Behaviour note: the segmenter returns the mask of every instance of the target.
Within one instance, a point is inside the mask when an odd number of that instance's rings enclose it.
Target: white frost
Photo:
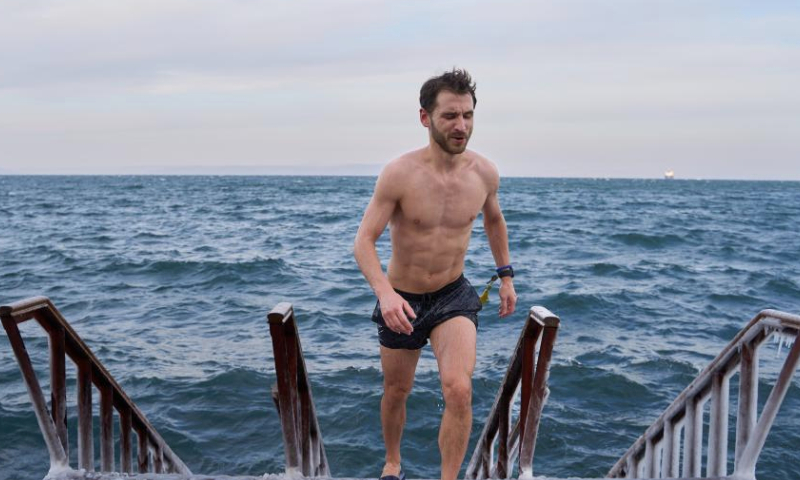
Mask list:
[[[523,469],[522,469],[520,473],[518,478],[521,480],[529,480],[533,479],[533,474],[532,469],[527,468]]]
[[[83,469],[77,471],[72,469],[68,464],[56,462],[51,462],[51,467],[46,476],[45,475],[45,480],[55,480],[59,478],[65,478],[74,473],[82,474],[86,471]]]

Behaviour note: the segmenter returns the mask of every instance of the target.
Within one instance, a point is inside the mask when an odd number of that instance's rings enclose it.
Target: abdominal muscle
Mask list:
[[[410,293],[427,293],[435,291],[454,281],[463,273],[465,256],[469,241],[471,229],[471,222],[465,228],[459,229],[440,227],[427,229],[415,228],[405,229],[394,226],[391,231],[392,243],[392,256],[388,266],[388,278],[393,288]]]

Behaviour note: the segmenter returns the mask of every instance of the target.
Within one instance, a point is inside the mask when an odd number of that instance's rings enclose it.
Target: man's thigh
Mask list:
[[[384,378],[384,384],[388,386],[399,387],[405,389],[410,390],[413,384],[416,366],[422,349],[413,350],[403,349],[393,349],[380,345],[381,361]]]
[[[474,369],[476,358],[476,343],[477,331],[474,322],[467,317],[457,316],[444,322],[435,327],[431,333],[430,338],[431,344],[439,366],[440,375],[443,385],[453,381],[471,379]]]

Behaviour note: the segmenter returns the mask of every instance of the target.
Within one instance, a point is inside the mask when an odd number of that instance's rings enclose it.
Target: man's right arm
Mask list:
[[[372,288],[381,305],[381,312],[387,327],[396,332],[409,334],[413,331],[413,327],[407,317],[416,318],[413,310],[405,300],[395,292],[382,268],[377,254],[376,245],[377,240],[385,229],[400,199],[401,192],[398,186],[402,184],[399,179],[393,178],[400,173],[394,164],[389,164],[378,178],[373,196],[365,212],[355,240],[354,249],[354,256],[363,274]]]

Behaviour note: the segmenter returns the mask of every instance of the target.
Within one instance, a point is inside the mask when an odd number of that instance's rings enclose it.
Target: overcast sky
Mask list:
[[[800,1],[468,1],[140,0],[1,0],[0,5],[0,173],[245,173],[375,173],[385,161],[428,141],[418,118],[418,91],[424,79],[457,65],[470,71],[478,85],[475,129],[469,147],[493,159],[505,176],[620,177],[659,177],[672,168],[677,178],[800,179]]]

